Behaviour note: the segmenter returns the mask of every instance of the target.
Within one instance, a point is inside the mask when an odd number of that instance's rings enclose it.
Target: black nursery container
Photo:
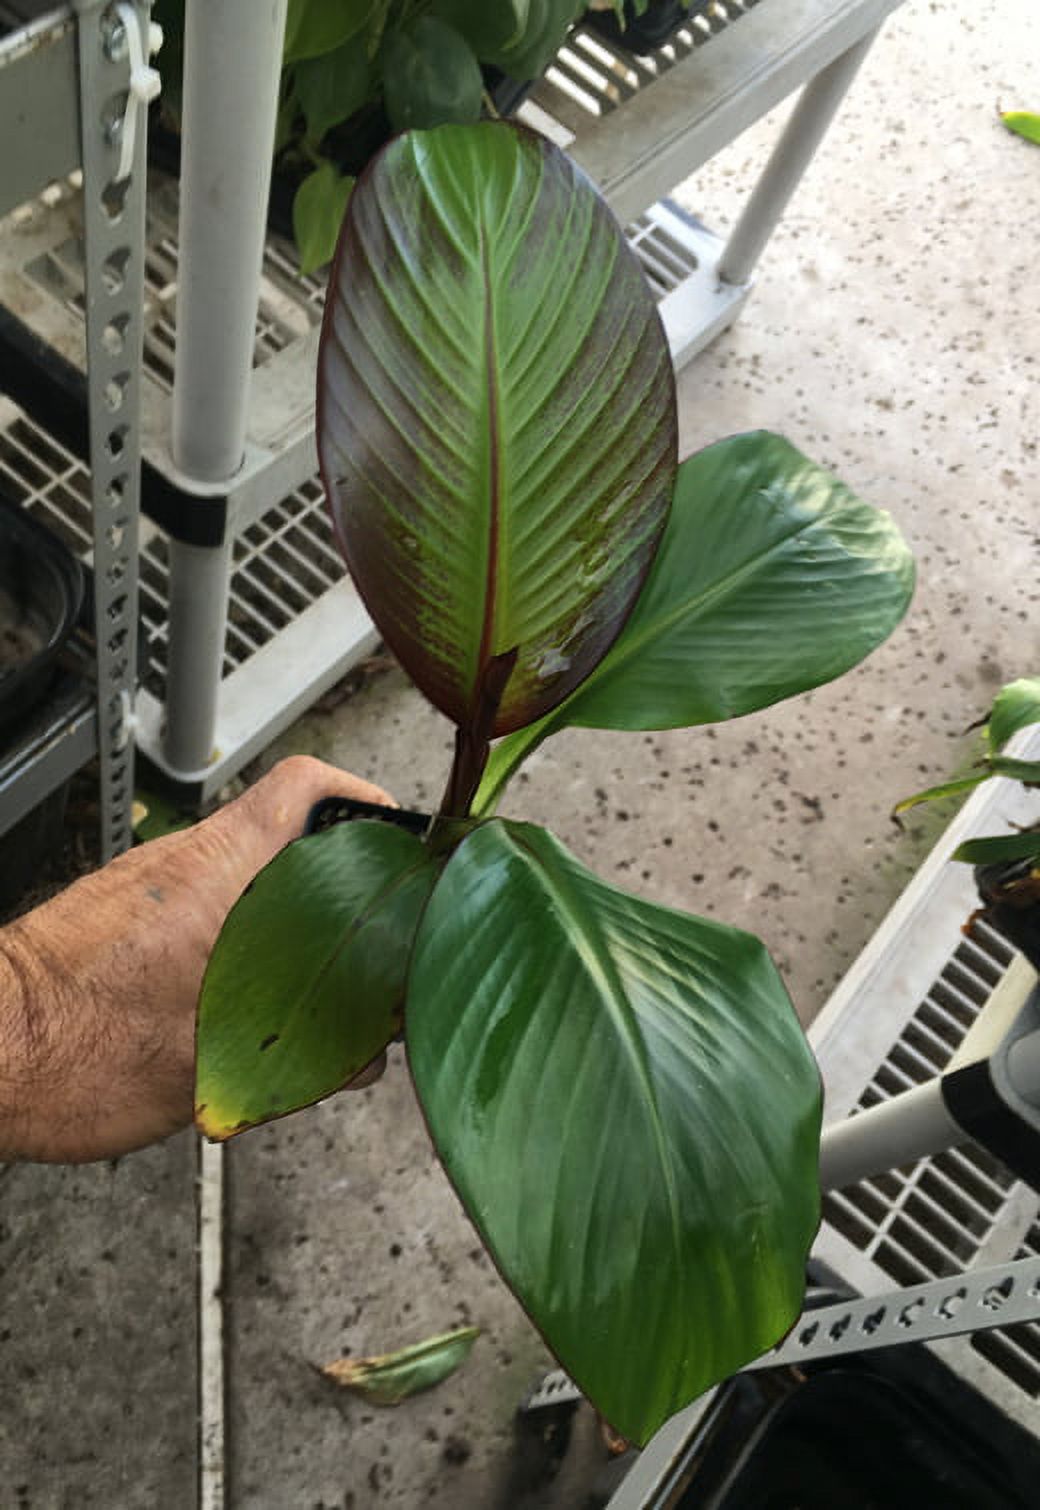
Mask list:
[[[66,547],[20,508],[0,495],[0,766],[17,765],[23,748],[36,729],[39,711],[47,702],[61,672],[60,655],[78,620],[85,589],[83,569]],[[0,835],[0,913],[8,912],[27,889],[43,878],[62,847],[68,782],[47,794],[31,811]]]
[[[623,27],[613,11],[590,11],[586,14],[585,23],[616,45],[633,54],[646,56],[664,45],[674,33],[694,17],[708,9],[713,0],[691,0],[685,5],[682,0],[652,0],[641,16],[636,15],[632,0],[625,0],[625,25]]]
[[[76,624],[84,594],[83,568],[61,542],[22,509],[0,496],[0,738],[6,737],[35,705],[47,696],[57,671],[60,653]]]
[[[742,1374],[722,1388],[698,1452],[690,1455],[691,1470],[683,1494],[667,1502],[678,1510],[1034,1510],[1040,1473],[1040,1443],[916,1344],[808,1366],[799,1384],[767,1374]]]
[[[974,876],[980,897],[992,922],[1026,957],[1036,970],[1040,971],[1040,882],[1036,876],[1033,862],[1018,860],[975,867]]]

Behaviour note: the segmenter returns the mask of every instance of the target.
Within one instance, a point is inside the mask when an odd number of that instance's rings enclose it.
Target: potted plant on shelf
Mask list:
[[[1034,962],[1040,960],[1040,820],[1031,827],[1006,833],[969,839],[958,846],[951,858],[973,865],[983,907],[1003,933]],[[1040,677],[1020,678],[1000,689],[984,725],[985,753],[969,773],[917,793],[899,803],[893,813],[897,817],[920,803],[966,794],[982,783],[1000,776],[1040,789],[1040,760],[1023,759],[1006,754],[1006,746],[1015,734],[1040,721]]]
[[[511,113],[554,56],[583,3],[578,0],[412,0],[288,0],[271,210],[275,228],[295,236],[305,274],[329,262],[354,178],[394,131],[477,121],[485,109],[502,116]],[[154,12],[164,31],[164,108],[167,124],[177,125],[182,62],[185,0],[155,0]]]
[[[778,973],[758,939],[734,928],[643,901],[598,879],[541,827],[493,816],[510,774],[540,741],[567,725],[637,731],[735,718],[840,675],[882,641],[902,617],[912,592],[913,562],[893,523],[775,434],[736,435],[677,463],[676,388],[663,328],[637,262],[598,193],[566,156],[534,133],[503,122],[403,134],[379,153],[359,180],[348,206],[327,298],[318,373],[318,448],[339,544],[377,627],[419,688],[456,725],[455,754],[441,807],[420,838],[394,823],[357,820],[293,842],[257,879],[230,915],[207,969],[198,1016],[197,1125],[220,1139],[333,1093],[403,1032],[415,1087],[439,1156],[487,1248],[562,1364],[617,1430],[640,1443],[684,1403],[774,1343],[799,1314],[805,1258],[818,1222],[819,1075]]]

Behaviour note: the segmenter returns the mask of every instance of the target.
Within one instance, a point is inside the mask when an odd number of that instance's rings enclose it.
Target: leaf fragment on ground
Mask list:
[[[435,1386],[455,1372],[467,1358],[479,1333],[477,1327],[465,1327],[432,1337],[394,1352],[365,1358],[342,1358],[321,1367],[320,1372],[335,1383],[363,1394],[370,1402],[381,1405],[396,1405],[406,1398]]]
[[[1026,111],[1003,111],[1000,115],[1004,125],[1011,131],[1029,141],[1040,144],[1040,114]]]

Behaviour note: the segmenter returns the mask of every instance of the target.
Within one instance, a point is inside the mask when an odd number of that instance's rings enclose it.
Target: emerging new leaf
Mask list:
[[[494,821],[474,829],[447,863],[420,925],[408,987],[405,1028],[410,1064],[438,1153],[500,1268],[570,1375],[623,1436],[640,1443],[686,1402],[768,1348],[793,1324],[802,1300],[805,1258],[817,1226],[820,1087],[816,1066],[777,972],[760,941],[743,932],[645,902],[602,883],[540,828]]]
[[[675,476],[677,435],[674,383],[665,335],[642,271],[597,191],[562,152],[529,130],[507,123],[483,123],[399,136],[374,158],[351,195],[328,295],[319,362],[317,444],[340,543],[361,595],[386,641],[430,700],[464,729],[479,723],[489,671],[517,653],[491,732],[504,733],[540,717],[575,689],[614,641],[644,579],[665,522]]]

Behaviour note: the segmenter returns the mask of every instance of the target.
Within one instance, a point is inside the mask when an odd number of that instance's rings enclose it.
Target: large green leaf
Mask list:
[[[385,639],[432,702],[463,727],[478,721],[492,669],[517,652],[493,727],[500,734],[542,715],[581,681],[615,639],[644,578],[665,521],[677,462],[674,382],[663,329],[639,266],[598,193],[564,154],[534,133],[508,123],[483,123],[405,135],[392,141],[372,162],[351,196],[327,303],[319,362],[318,437],[320,458],[341,545],[362,596]]]
[[[817,1160],[820,1105],[819,1074],[779,977],[760,941],[737,930],[647,903],[601,883],[540,828],[496,821],[475,828],[451,857],[420,926],[408,988],[406,1032],[411,1069],[440,1157],[495,1260],[568,1372],[623,1436],[642,1443],[674,1410],[775,1343],[799,1314],[805,1258],[818,1222]]]
[[[620,637],[585,682],[538,726],[521,730],[493,750],[477,806],[487,811],[516,765],[543,737],[569,725],[635,730],[690,726],[741,716],[835,678],[857,663],[887,637],[906,611],[913,590],[914,568],[910,552],[889,515],[859,500],[846,486],[776,434],[758,431],[717,442],[680,464],[668,526],[647,580]]]
[[[231,911],[207,966],[199,1006],[197,1037],[196,1122],[210,1137],[221,1138],[311,1103],[335,1091],[377,1057],[399,1029],[410,950],[421,912],[440,868],[420,839],[381,822],[363,821],[342,825],[290,844],[260,874]]]

